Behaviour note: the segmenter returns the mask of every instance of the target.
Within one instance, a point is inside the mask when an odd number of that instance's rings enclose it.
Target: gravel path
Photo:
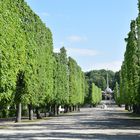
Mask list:
[[[0,126],[0,139],[5,140],[48,140],[46,139],[53,140],[85,140],[83,139],[92,140],[140,140],[140,118],[136,117],[137,118],[131,117],[130,118],[130,114],[122,109],[118,108],[109,108],[105,110],[100,108],[83,108],[80,112],[67,114],[66,116],[55,117],[48,120],[43,120],[38,122],[26,123],[22,123],[16,124],[12,122],[8,123],[1,123]]]

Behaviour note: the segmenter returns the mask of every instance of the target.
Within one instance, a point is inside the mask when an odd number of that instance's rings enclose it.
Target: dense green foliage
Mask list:
[[[115,77],[114,79],[115,73],[114,72],[110,70],[107,71],[103,69],[101,70],[93,70],[85,73],[86,77],[87,80],[89,84],[95,83],[95,85],[96,85],[103,90],[105,90],[106,86],[106,83],[107,73],[108,71],[109,86],[111,89],[115,89],[114,88]]]
[[[133,111],[137,113],[140,113],[140,94],[139,90],[140,84],[140,47],[140,14],[139,14],[137,18],[136,20],[132,20],[130,26],[130,32],[128,33],[128,37],[125,39],[126,43],[126,51],[124,57],[124,61],[121,68],[120,77],[120,81],[119,100],[117,96],[116,99],[120,101],[118,102],[126,105],[126,109],[132,110],[132,106],[133,107]],[[139,0],[138,5],[139,9],[139,13],[140,13],[140,5],[140,0]]]
[[[97,87],[93,82],[92,84],[92,99],[91,103],[95,106],[101,102],[102,98],[102,94],[101,89]]]
[[[54,100],[54,104],[60,105],[62,104],[64,105],[69,103],[69,78],[68,71],[69,73],[68,68],[68,62],[65,48],[64,47],[60,49],[60,53],[56,53],[54,54],[55,58],[55,62],[54,77],[54,94],[55,96]]]
[[[69,89],[70,101],[70,105],[82,104],[84,103],[85,87],[85,79],[84,74],[81,70],[81,69],[77,64],[75,60],[70,57],[69,58],[69,63],[68,61],[69,71]]]
[[[43,106],[50,105],[79,105],[84,102],[85,90],[85,86],[86,82],[85,79],[84,74],[81,69],[77,64],[76,61],[71,58],[68,59],[65,48],[61,48],[60,53],[53,53],[53,44],[52,35],[50,29],[46,27],[44,23],[40,19],[30,8],[23,0],[1,0],[0,3],[0,105],[2,110],[7,110],[10,106],[10,109],[14,109],[16,104],[17,113],[17,117],[19,117],[21,113],[21,103],[22,105],[22,110],[29,106],[29,111],[36,107],[37,116],[39,114],[38,109]],[[29,114],[31,115],[31,111]]]
[[[116,104],[120,105],[120,94],[119,89],[119,85],[116,81],[116,85],[114,89],[114,98],[116,102]]]

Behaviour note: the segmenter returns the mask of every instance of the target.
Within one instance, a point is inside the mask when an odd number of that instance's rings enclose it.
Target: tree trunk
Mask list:
[[[78,106],[76,106],[76,111],[78,111]]]
[[[133,105],[133,113],[140,114],[140,105]]]
[[[69,111],[72,112],[72,106],[69,106]]]
[[[73,106],[73,111],[75,111],[75,106]]]
[[[68,105],[67,108],[67,112],[70,112],[70,109]]]
[[[117,106],[122,107],[122,105],[120,104]]]
[[[68,111],[68,106],[66,104],[64,107],[64,113],[67,113]]]
[[[137,114],[140,114],[140,105],[137,105]]]
[[[133,105],[133,113],[136,113],[136,105]]]
[[[54,116],[54,106],[51,106],[50,104],[49,109],[49,116]]]
[[[29,115],[29,120],[33,120],[33,109],[31,104],[28,105]]]
[[[73,106],[73,111],[75,111],[75,106]]]
[[[58,108],[56,104],[54,107],[54,115],[57,116],[58,114]]]
[[[72,112],[72,106],[70,106],[69,110],[70,108],[70,112]]]
[[[125,110],[128,110],[128,104],[125,104]]]
[[[16,118],[15,122],[21,122],[21,103],[18,103],[16,106]]]
[[[44,112],[45,110],[44,114],[44,117],[47,117],[47,106],[46,105]]]
[[[132,106],[130,104],[128,107],[128,111],[132,111]]]
[[[80,106],[78,104],[78,110],[80,113]]]
[[[75,111],[77,111],[77,106],[75,104]]]
[[[55,106],[54,104],[51,108],[52,112],[52,115],[55,116]]]
[[[42,119],[40,112],[38,107],[36,107],[36,115],[37,119]]]

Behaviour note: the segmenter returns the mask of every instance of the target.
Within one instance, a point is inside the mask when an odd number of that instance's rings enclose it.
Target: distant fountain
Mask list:
[[[106,100],[110,100],[111,101],[113,96],[113,94],[112,96],[113,92],[111,88],[109,86],[109,81],[108,74],[108,70],[107,72],[106,83],[106,87],[105,91],[102,92],[103,98]]]

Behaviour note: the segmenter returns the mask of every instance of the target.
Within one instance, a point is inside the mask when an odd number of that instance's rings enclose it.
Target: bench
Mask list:
[[[105,104],[103,104],[101,108],[106,109],[107,109],[107,105]]]
[[[64,113],[64,107],[63,109],[60,105],[58,109],[59,113]]]

